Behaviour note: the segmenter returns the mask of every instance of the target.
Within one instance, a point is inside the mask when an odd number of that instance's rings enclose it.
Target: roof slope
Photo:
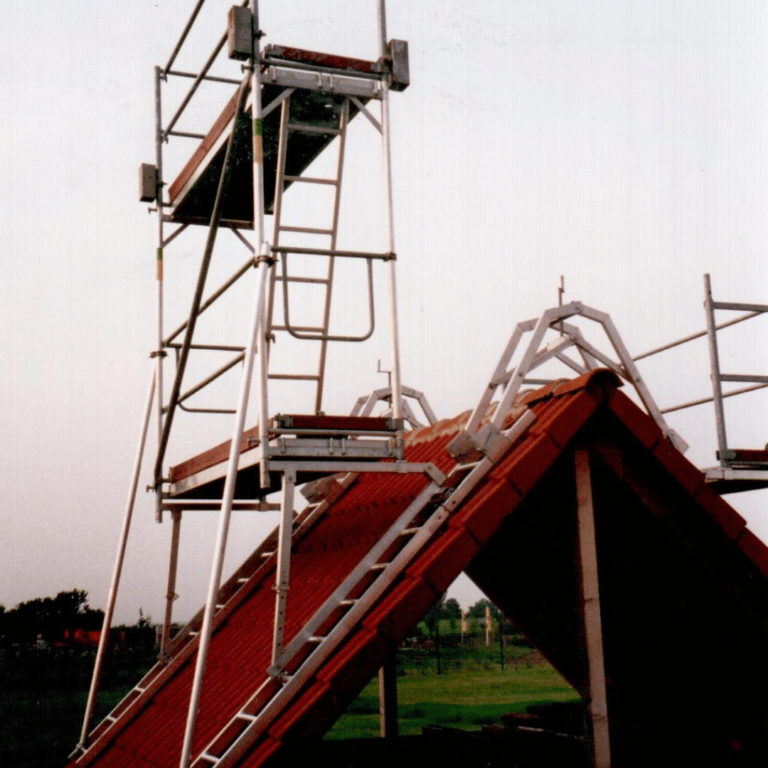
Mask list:
[[[530,394],[522,402],[537,418],[471,495],[452,511],[446,522],[257,739],[244,752],[238,765],[260,766],[271,757],[279,763],[283,748],[323,734],[374,674],[388,650],[401,641],[463,569],[518,624],[578,690],[584,690],[580,609],[575,571],[573,449],[586,446],[594,458],[593,479],[612,743],[618,764],[630,764],[641,753],[661,764],[660,748],[689,756],[696,742],[704,755],[718,754],[719,764],[765,753],[768,706],[751,695],[768,684],[768,667],[761,651],[768,642],[768,549],[745,527],[744,520],[704,484],[703,476],[663,439],[655,424],[620,391],[614,374],[601,371]],[[344,489],[338,482],[325,482],[328,507],[293,547],[286,627],[287,643],[429,481],[421,475],[380,475],[364,473]],[[194,749],[199,754],[268,676],[274,606],[274,568],[267,541],[222,589],[225,608],[217,614]],[[118,722],[101,724],[79,765],[169,766],[178,764],[197,644],[189,635],[180,639],[171,664],[154,670],[118,712]],[[409,461],[430,461],[446,472],[456,463],[446,449],[467,416],[414,431],[407,440]]]

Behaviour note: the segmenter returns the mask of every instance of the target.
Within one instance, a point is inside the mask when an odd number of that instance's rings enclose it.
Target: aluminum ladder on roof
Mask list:
[[[424,470],[429,482],[332,594],[284,648],[273,647],[272,665],[268,669],[265,681],[190,764],[194,768],[234,766],[278,718],[304,686],[359,624],[389,587],[403,572],[432,537],[438,534],[452,513],[481,483],[512,446],[529,428],[536,419],[532,410],[525,410],[511,425],[485,440],[482,448],[462,438],[449,447],[457,462],[446,476],[431,464]],[[349,477],[342,482],[345,489],[353,483]],[[275,551],[268,556],[280,556]]]

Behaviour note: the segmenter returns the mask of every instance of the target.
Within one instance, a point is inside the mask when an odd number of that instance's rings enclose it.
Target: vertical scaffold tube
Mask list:
[[[140,433],[124,514],[122,526],[103,623],[101,635],[94,666],[94,670],[78,749],[85,749],[97,699],[105,655],[124,561],[143,457],[156,391],[156,371],[153,367]]]
[[[727,439],[724,409],[722,385],[717,338],[717,328],[715,320],[714,302],[712,295],[710,274],[704,274],[705,298],[704,304],[706,313],[708,344],[711,368],[711,380],[716,421],[719,460],[721,466],[727,467],[730,456],[727,444]]]
[[[188,768],[191,762],[193,744],[207,660],[212,634],[214,616],[223,567],[236,483],[240,449],[247,411],[256,351],[262,359],[266,356],[263,344],[266,288],[269,266],[264,241],[262,153],[261,148],[261,97],[259,51],[258,2],[252,0],[253,21],[252,90],[254,146],[254,220],[256,253],[262,257],[258,262],[260,272],[256,290],[248,344],[246,348],[235,422],[229,456],[213,562],[200,636],[195,670],[180,763],[181,768]],[[260,400],[265,399],[265,390],[260,393]],[[263,424],[260,417],[260,431]]]
[[[156,402],[156,415],[157,445],[161,445],[163,430],[163,362],[165,354],[163,346],[164,318],[164,275],[163,266],[164,244],[163,211],[163,157],[162,146],[163,142],[161,90],[162,72],[161,67],[155,67],[155,126],[156,148],[156,200],[158,223],[156,263],[157,303],[157,342],[155,364],[156,372],[155,377],[157,397]],[[158,483],[155,488],[156,520],[160,523],[162,516],[162,484]]]
[[[381,116],[384,183],[387,250],[392,255],[396,254],[394,226],[390,129],[389,94],[389,84],[387,80],[381,80]],[[395,419],[402,419],[402,403],[397,300],[396,261],[393,257],[388,263],[390,322],[391,326],[392,414]],[[378,23],[380,55],[383,59],[388,56],[387,44],[385,0],[378,0]],[[398,432],[398,450],[402,450],[402,431]]]
[[[260,39],[258,0],[251,0],[253,36],[252,72],[251,76],[253,156],[253,190],[255,246],[257,257],[261,259],[260,265],[266,275],[273,267],[270,248],[265,240],[264,214],[263,125],[261,94]],[[267,326],[266,317],[261,317],[260,322],[260,332],[257,338],[257,346],[259,366],[258,377],[258,419],[259,435],[262,457],[260,472],[260,483],[263,488],[269,487],[268,450],[268,373]],[[259,282],[260,295],[257,302],[262,308],[262,313],[266,314],[266,281],[262,278]]]
[[[172,527],[169,563],[165,613],[162,631],[160,652],[162,660],[166,661],[170,658],[169,650],[172,626],[173,602],[177,599],[176,586],[180,537],[180,530],[182,515],[182,510],[175,509],[171,512],[172,520]]]

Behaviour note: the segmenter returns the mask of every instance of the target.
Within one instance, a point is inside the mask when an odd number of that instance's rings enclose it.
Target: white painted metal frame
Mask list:
[[[499,451],[495,456],[486,456],[473,464],[457,464],[447,477],[433,468],[431,481],[301,630],[279,655],[267,672],[270,678],[282,680],[283,686],[264,704],[259,702],[268,692],[271,680],[265,682],[201,753],[192,765],[198,768],[214,765],[218,768],[234,765],[244,752],[273,722],[294,696],[373,606],[389,586],[444,524],[451,514],[467,497],[506,451]],[[506,431],[499,433],[507,450],[535,422],[535,414],[528,409]],[[246,723],[246,727],[222,754],[216,755],[209,751],[236,720]],[[342,606],[349,609],[325,637],[317,637],[314,633]],[[403,536],[408,537],[408,541],[389,563],[380,564],[379,560],[396,539]],[[350,601],[349,596],[355,588],[373,569],[378,574],[374,582],[356,599]],[[309,644],[314,649],[297,669],[287,674],[286,669],[299,652]],[[431,505],[435,505],[428,519],[417,527],[410,527],[416,517]],[[457,473],[465,475],[454,491],[444,486],[445,481]]]
[[[727,302],[716,302],[712,295],[710,275],[704,274],[705,290],[705,308],[707,323],[707,332],[711,369],[711,380],[715,413],[719,459],[721,468],[729,468],[737,456],[728,446],[723,399],[729,396],[759,389],[768,386],[768,376],[732,374],[723,374],[720,367],[720,360],[717,337],[718,326],[715,321],[715,310],[743,311],[749,313],[744,320],[768,312],[768,305],[763,305]],[[723,382],[744,383],[753,385],[737,391],[723,393]]]
[[[98,695],[105,656],[125,557],[141,470],[147,435],[151,419],[153,404],[156,400],[157,369],[153,368],[150,378],[150,382],[143,419],[141,425],[140,434],[132,471],[114,568],[98,647],[94,667],[79,744],[74,754],[84,751],[88,744],[89,735]]]
[[[264,239],[264,209],[263,170],[261,89],[260,44],[258,0],[251,0],[254,33],[251,63],[251,82],[253,125],[253,172],[255,249],[260,255],[260,279],[255,299],[251,333],[245,355],[240,392],[221,509],[219,529],[200,639],[180,764],[180,768],[189,767],[217,600],[234,494],[254,363],[258,356],[258,411],[260,467],[261,484],[264,489],[270,486],[270,458],[268,424],[268,361],[269,331],[267,282],[275,264],[270,245]],[[290,528],[292,520],[292,495],[295,474],[283,472],[284,492],[280,539],[280,565],[278,570],[276,615],[272,655],[277,656],[282,645],[282,619],[289,582],[290,552]],[[394,254],[394,244],[388,98],[388,83],[382,79],[380,87],[382,111],[381,127],[384,162],[387,253]],[[399,348],[397,333],[397,316],[395,262],[393,258],[389,263],[389,294],[392,352],[393,415],[396,420],[402,420]],[[386,56],[386,32],[383,0],[379,0],[380,54]],[[403,437],[401,428],[396,431],[396,450],[398,457],[403,455]],[[317,85],[323,86],[322,78]]]
[[[576,301],[562,306],[546,310],[539,319],[518,323],[486,388],[466,427],[467,434],[476,435],[496,393],[500,391],[500,402],[490,422],[492,427],[498,429],[530,373],[545,362],[555,359],[580,374],[604,365],[633,386],[646,410],[654,419],[666,437],[682,452],[689,447],[667,424],[616,329],[609,315]],[[601,326],[617,359],[609,356],[587,341],[578,327],[564,321],[578,316],[594,322]],[[578,362],[564,353],[572,346],[578,353],[582,362]],[[513,365],[512,360],[519,347],[522,351],[519,361]],[[548,330],[557,334],[551,341],[545,341]],[[524,334],[531,334],[527,345],[522,345]]]
[[[406,386],[401,386],[401,406],[404,418],[414,429],[423,426],[409,404],[409,399],[415,400],[419,405],[428,424],[435,424],[437,420],[436,416],[423,392]],[[358,398],[350,414],[354,416],[371,416],[378,402],[390,403],[390,408],[383,413],[386,417],[393,413],[391,406],[393,395],[393,387],[387,387],[375,390],[369,395]]]
[[[212,630],[212,626],[221,579],[239,462],[240,446],[244,429],[256,353],[259,358],[260,430],[263,439],[266,435],[266,365],[264,361],[266,345],[265,321],[266,288],[269,272],[267,266],[272,267],[271,252],[264,236],[263,149],[263,123],[261,99],[260,37],[259,32],[258,0],[252,0],[251,8],[254,33],[252,38],[251,77],[252,108],[254,229],[255,243],[254,247],[260,258],[258,287],[255,292],[250,334],[245,356],[236,416],[224,489],[216,545],[204,615],[180,763],[180,768],[189,767]]]

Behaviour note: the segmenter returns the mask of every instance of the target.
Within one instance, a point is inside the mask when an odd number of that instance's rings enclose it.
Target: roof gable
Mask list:
[[[701,668],[711,651],[705,635],[710,602],[728,633],[726,648],[741,660],[732,669],[742,673],[752,664],[761,683],[768,682],[768,673],[757,652],[765,644],[768,613],[768,550],[745,527],[743,519],[705,486],[703,476],[664,440],[655,424],[618,390],[618,379],[605,370],[568,382],[559,382],[523,398],[514,413],[530,408],[537,418],[467,499],[450,512],[444,524],[265,729],[247,748],[247,765],[257,766],[284,746],[324,733],[380,666],[385,654],[402,640],[463,569],[518,624],[572,683],[583,691],[579,607],[574,575],[573,450],[585,446],[594,458],[598,557],[602,586],[610,708],[619,714],[616,749],[631,749],[637,734],[660,733],[671,724],[677,705],[646,714],[661,689],[695,715],[687,718],[689,729],[706,713],[701,703]],[[285,641],[290,641],[428,482],[423,476],[370,474],[342,488],[337,481],[323,484],[328,508],[294,547]],[[268,695],[274,572],[264,546],[232,578],[249,577],[242,590],[231,581],[221,589],[235,594],[216,618],[194,752],[205,748],[260,685]],[[179,757],[196,644],[187,637],[168,667],[154,672],[142,694],[126,705],[125,713],[79,761],[79,765],[100,764],[105,757],[111,765],[131,764],[166,765]],[[446,450],[466,419],[461,417],[413,432],[407,444],[409,461],[430,461],[447,473],[456,462]],[[741,716],[708,730],[719,749],[729,739],[754,750],[763,748],[759,728],[767,709],[734,708]],[[746,696],[748,689],[725,671],[707,676],[720,696]],[[670,679],[678,669],[680,685]]]

